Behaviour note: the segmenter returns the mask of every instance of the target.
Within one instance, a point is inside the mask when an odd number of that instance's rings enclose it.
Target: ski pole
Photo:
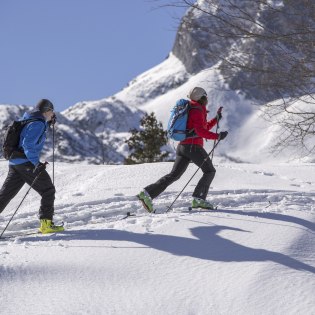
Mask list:
[[[55,162],[54,164],[55,160],[55,124],[53,124],[53,131],[52,135],[53,141],[53,177],[52,175],[53,179],[53,186],[54,184],[54,180],[55,170],[54,166]]]
[[[207,159],[211,154],[219,143],[220,141],[220,139],[219,139],[207,156],[202,163],[195,172],[192,176],[187,183],[176,197],[169,207],[167,207],[167,211],[166,209],[165,213],[169,212],[172,208],[174,204],[179,197],[185,189],[196,174],[205,162]]]
[[[219,124],[219,120],[220,122],[219,116],[220,118],[219,114],[220,115],[223,108],[221,105],[217,111],[217,117],[216,115],[217,121],[216,132],[217,134],[219,127],[220,129]],[[213,160],[214,150],[213,150],[211,158],[211,160]],[[216,141],[215,139],[214,143],[213,148],[215,147]]]
[[[39,172],[37,176],[34,179],[32,183],[24,196],[22,200],[18,206],[16,210],[13,214],[11,218],[5,227],[0,236],[1,239],[2,237],[2,236],[8,227],[11,222],[13,218],[16,214],[18,210],[22,204],[29,192],[34,185],[38,178],[42,172],[43,171]],[[46,161],[45,164],[48,164]]]

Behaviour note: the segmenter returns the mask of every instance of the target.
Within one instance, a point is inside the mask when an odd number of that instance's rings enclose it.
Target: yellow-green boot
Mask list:
[[[138,199],[142,202],[143,207],[150,213],[154,212],[154,210],[151,197],[150,196],[145,190],[143,190],[137,195]]]
[[[64,231],[64,229],[63,225],[57,226],[52,222],[52,220],[45,219],[41,219],[40,221],[40,225],[39,232],[41,232],[43,234],[53,233],[60,232]]]
[[[207,201],[202,199],[196,198],[194,198],[192,202],[192,204],[191,208],[199,208],[211,210],[215,210],[217,208],[214,205]]]

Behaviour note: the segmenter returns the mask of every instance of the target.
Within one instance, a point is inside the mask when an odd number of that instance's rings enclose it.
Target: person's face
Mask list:
[[[201,100],[200,98],[200,104],[204,105],[205,107],[208,103],[208,99],[207,96],[203,95],[205,96],[202,96]]]
[[[54,112],[53,110],[49,110],[49,111],[43,113],[44,118],[45,116],[46,121],[51,121],[52,117],[54,116]]]

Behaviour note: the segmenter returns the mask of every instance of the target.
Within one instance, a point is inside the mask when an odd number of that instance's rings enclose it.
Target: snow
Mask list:
[[[117,93],[114,97],[129,105],[138,106],[143,104],[170,91],[171,90],[182,84],[188,79],[189,75],[186,70],[184,64],[171,52],[168,57],[162,62],[156,66],[138,76],[133,80],[121,91]]]
[[[152,215],[145,213],[135,196],[143,187],[170,171],[173,163],[160,163],[125,166],[121,165],[91,165],[56,163],[55,168],[56,199],[55,222],[66,221],[66,232],[53,235],[25,235],[0,241],[0,292],[1,314],[153,314],[315,314],[315,184],[315,164],[292,164],[248,164],[222,163],[215,156],[214,161],[217,172],[208,199],[217,204],[219,210],[207,212],[187,212],[193,189],[200,174],[195,177],[175,204],[174,211],[162,214],[195,171],[195,166],[191,164],[182,178],[172,185],[154,201],[158,214]],[[5,234],[9,235],[34,231],[38,225],[37,212],[39,198],[33,190],[27,197]],[[0,216],[1,231],[20,202],[28,187],[26,185]],[[0,162],[1,186],[7,171],[7,162]],[[128,211],[137,215],[123,219]]]

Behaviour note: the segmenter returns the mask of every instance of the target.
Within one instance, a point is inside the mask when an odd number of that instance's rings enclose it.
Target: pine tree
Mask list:
[[[132,136],[127,140],[125,141],[128,145],[131,154],[125,159],[124,164],[131,164],[148,163],[165,161],[169,154],[169,152],[161,151],[161,147],[167,144],[167,133],[163,130],[162,123],[157,121],[154,113],[152,112],[151,114],[147,114],[141,119],[140,124],[140,130],[134,129],[130,130]]]

